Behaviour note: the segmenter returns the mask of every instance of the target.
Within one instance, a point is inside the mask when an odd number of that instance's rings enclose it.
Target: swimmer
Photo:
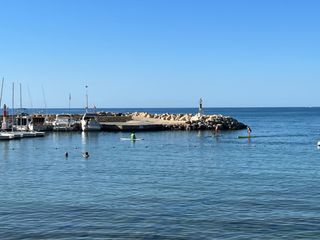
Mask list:
[[[89,158],[89,156],[88,152],[84,152],[86,153],[82,153],[82,156],[85,158]]]

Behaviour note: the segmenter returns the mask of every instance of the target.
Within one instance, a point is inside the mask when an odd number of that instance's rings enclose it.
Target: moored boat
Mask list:
[[[81,125],[82,131],[97,131],[101,130],[101,125],[98,120],[98,115],[95,113],[90,113],[86,112],[83,116],[81,120]]]
[[[29,131],[29,125],[31,122],[31,116],[25,113],[20,113],[22,114],[17,115],[15,120],[15,124],[13,125],[13,129],[19,131]]]
[[[54,126],[50,125],[45,116],[41,115],[38,115],[36,114],[31,116],[31,120],[29,124],[28,124],[30,132],[31,131],[49,131],[53,129],[53,127]]]
[[[53,123],[53,130],[56,131],[73,131],[77,129],[77,125],[75,120],[73,119],[71,114],[57,114],[55,119]]]
[[[0,140],[11,140],[15,138],[15,135],[13,133],[9,132],[0,132]]]

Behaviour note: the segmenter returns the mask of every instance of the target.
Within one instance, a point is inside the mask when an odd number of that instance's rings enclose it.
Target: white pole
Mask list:
[[[42,87],[42,91],[43,97],[45,108],[45,113],[47,116],[47,105],[45,93],[43,85],[40,87]]]
[[[22,130],[22,88],[21,83],[19,84],[20,90],[20,125],[19,123],[20,127],[21,132]]]
[[[71,114],[70,105],[71,107],[71,93],[69,93],[69,114]]]
[[[0,98],[0,110],[1,108],[2,100],[3,92],[4,78],[3,76],[2,81],[1,89]]]
[[[22,112],[22,87],[20,82],[19,86],[20,88],[20,109]]]
[[[203,112],[202,98],[200,98],[199,103],[199,115],[202,116]]]
[[[13,131],[14,117],[14,81],[12,84],[12,131]]]
[[[86,112],[88,112],[88,87],[86,84],[85,89],[86,87]]]

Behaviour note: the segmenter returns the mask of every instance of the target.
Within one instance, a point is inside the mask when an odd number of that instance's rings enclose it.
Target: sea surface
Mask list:
[[[320,151],[316,145],[320,138],[320,108],[212,108],[204,110],[208,114],[219,113],[232,116],[250,126],[257,137],[250,140],[236,138],[241,135],[246,135],[246,131],[229,131],[214,135],[209,131],[184,131],[140,132],[135,135],[145,140],[133,142],[120,140],[121,137],[128,137],[128,133],[112,133],[108,132],[88,133],[49,133],[43,138],[14,140],[0,142],[0,239],[320,239]],[[136,111],[188,113],[198,111],[195,109],[101,109],[108,111],[129,112]],[[48,113],[68,112],[68,109],[46,109]],[[80,153],[87,150],[91,156],[85,160]],[[69,152],[69,157],[65,159],[64,152]],[[82,109],[71,109],[75,113]]]

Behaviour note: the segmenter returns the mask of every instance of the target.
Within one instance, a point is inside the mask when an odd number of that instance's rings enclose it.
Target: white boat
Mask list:
[[[21,133],[23,138],[27,138],[38,137],[43,137],[45,136],[45,132],[31,131],[22,131]]]
[[[11,140],[15,138],[15,134],[14,134],[10,132],[0,132],[0,140]]]
[[[45,136],[45,132],[26,131],[25,131],[14,131],[10,132],[0,132],[0,140],[9,140],[25,138],[40,137],[41,137]]]
[[[19,136],[22,138],[41,137],[45,135],[45,133],[32,130],[29,129],[32,119],[28,114],[24,114],[22,115],[18,115],[16,118],[16,123],[13,127],[14,130],[15,131],[11,132],[17,136],[21,135]]]
[[[71,114],[57,114],[55,119],[53,123],[53,130],[56,131],[72,131],[76,130],[76,121],[73,119]]]
[[[101,125],[98,120],[98,115],[95,113],[90,113],[86,112],[83,116],[81,120],[81,125],[82,131],[97,131],[101,130]]]
[[[31,122],[28,124],[30,132],[31,131],[48,131],[52,130],[53,126],[49,124],[46,118],[42,115],[32,115],[31,118]]]
[[[5,131],[7,132],[2,132],[0,133],[1,139],[1,140],[5,140],[18,139],[23,138],[23,134],[21,132],[13,131]]]
[[[16,116],[15,124],[13,126],[14,130],[21,131],[29,131],[29,125],[31,122],[31,116],[27,115],[29,114],[21,114]]]
[[[98,120],[98,116],[97,113],[88,111],[89,107],[88,106],[88,86],[84,86],[86,87],[86,111],[82,118],[80,122],[82,131],[97,131],[101,130],[101,125]]]

